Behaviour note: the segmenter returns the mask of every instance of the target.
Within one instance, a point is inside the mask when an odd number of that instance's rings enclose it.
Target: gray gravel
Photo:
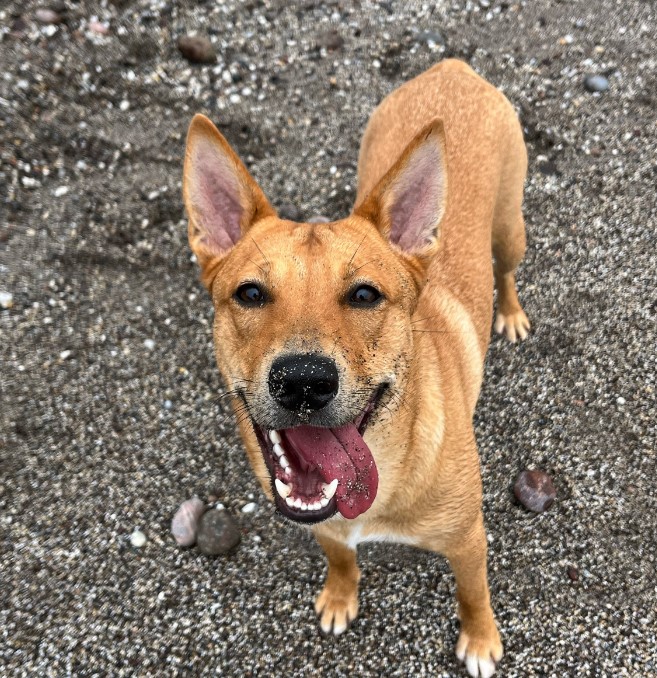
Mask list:
[[[49,3],[3,2],[0,15],[0,291],[12,297],[0,309],[1,394],[0,425],[0,675],[121,675],[462,676],[453,654],[457,631],[452,578],[443,560],[407,547],[364,545],[360,616],[349,633],[337,639],[321,637],[312,607],[326,568],[318,548],[306,534],[276,519],[247,467],[213,362],[210,307],[187,248],[180,185],[184,133],[194,111],[206,112],[220,125],[274,202],[305,217],[345,215],[353,199],[358,138],[375,103],[392,88],[446,55],[459,56],[506,92],[521,114],[531,156],[525,202],[530,246],[519,279],[523,303],[536,329],[521,347],[493,338],[476,424],[485,482],[485,511],[490,537],[490,583],[507,653],[500,667],[505,676],[657,676],[656,603],[656,294],[657,70],[654,3],[637,0],[486,2],[425,3],[249,0],[200,3],[118,0],[100,3],[53,0]],[[221,502],[241,523],[242,543],[227,556],[214,559],[176,545],[168,529],[178,504],[194,495]],[[558,498],[547,512],[534,516],[515,503],[512,482],[525,467],[546,470],[554,479]],[[191,33],[209,37],[218,56],[215,64],[192,65],[178,52],[177,39]],[[588,92],[584,80],[592,74],[608,79],[607,91]],[[37,21],[37,8],[54,10],[59,20]],[[129,543],[135,529],[148,539],[139,550]]]

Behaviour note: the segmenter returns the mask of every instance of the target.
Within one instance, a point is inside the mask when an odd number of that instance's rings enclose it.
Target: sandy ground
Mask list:
[[[159,0],[64,3],[2,2],[0,13],[0,291],[12,295],[11,307],[0,311],[0,675],[14,675],[456,676],[464,675],[452,653],[457,634],[452,577],[442,559],[404,546],[362,545],[361,613],[350,632],[336,639],[322,637],[311,605],[322,584],[326,563],[307,534],[282,523],[262,496],[246,464],[213,362],[210,306],[187,247],[179,184],[184,135],[192,113],[203,110],[225,131],[275,204],[304,216],[344,216],[352,202],[359,135],[373,106],[391,89],[444,56],[460,56],[505,92],[521,114],[531,158],[525,201],[530,246],[519,276],[521,297],[536,330],[521,347],[493,339],[476,420],[485,489],[485,512],[490,538],[490,584],[507,654],[499,667],[503,676],[657,676],[657,601],[656,384],[657,70],[654,3],[639,0],[399,3],[252,0],[182,3]],[[175,546],[168,529],[176,505],[194,494],[216,496],[242,523],[243,542],[230,556],[213,559]],[[559,494],[550,511],[535,517],[516,504],[509,488],[522,468],[541,468],[553,476]],[[176,49],[178,37],[195,31],[210,36],[218,55],[215,65],[190,65]],[[582,83],[591,72],[608,78],[608,90],[591,94]],[[41,6],[57,10],[61,24],[38,23],[34,11]],[[137,527],[148,536],[144,548],[133,549],[128,538]],[[255,512],[240,511],[253,500]]]

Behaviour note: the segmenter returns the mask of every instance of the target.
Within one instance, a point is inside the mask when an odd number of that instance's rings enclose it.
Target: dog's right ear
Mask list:
[[[275,216],[276,212],[267,200],[262,191],[228,143],[207,117],[197,114],[191,122],[187,137],[183,177],[183,196],[189,219],[188,233],[190,246],[200,265],[204,284],[210,288],[217,262],[228,252],[256,221],[268,216]]]

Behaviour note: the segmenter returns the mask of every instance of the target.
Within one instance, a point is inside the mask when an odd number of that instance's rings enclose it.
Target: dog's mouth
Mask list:
[[[280,430],[267,430],[251,420],[271,477],[277,510],[285,517],[294,521],[309,524],[326,520],[338,512],[345,518],[354,519],[369,509],[375,499],[378,487],[378,473],[374,459],[363,438],[365,431],[387,388],[387,383],[378,387],[362,411],[352,422],[336,428],[308,426],[304,425]]]

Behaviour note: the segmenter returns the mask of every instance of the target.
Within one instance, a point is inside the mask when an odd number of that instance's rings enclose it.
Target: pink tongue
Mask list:
[[[285,436],[297,453],[310,464],[315,465],[327,484],[336,478],[339,480],[336,495],[338,509],[345,518],[352,519],[365,512],[373,503],[378,487],[378,473],[372,454],[354,424],[350,424],[334,429],[304,426],[285,430]]]

